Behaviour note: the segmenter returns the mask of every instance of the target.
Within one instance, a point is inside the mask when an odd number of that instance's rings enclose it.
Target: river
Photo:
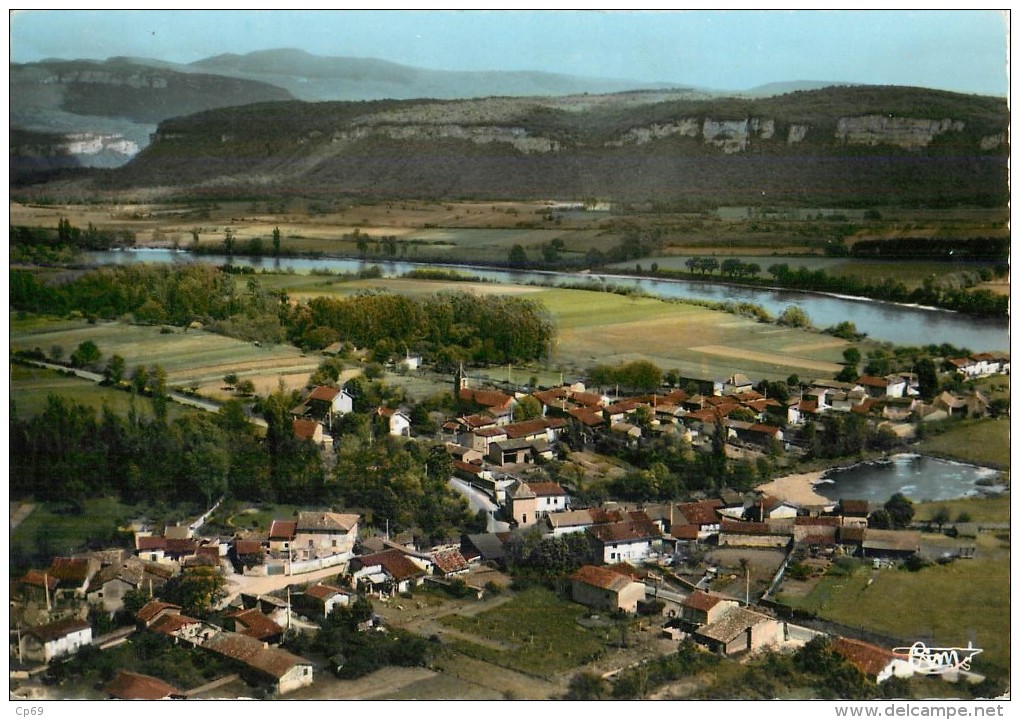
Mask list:
[[[494,282],[512,284],[540,283],[554,285],[562,283],[598,285],[603,282],[636,289],[656,297],[757,304],[775,316],[793,304],[805,311],[815,327],[825,328],[847,320],[872,339],[904,345],[950,344],[977,352],[1009,351],[1009,326],[1006,320],[974,317],[945,310],[915,307],[862,299],[819,294],[745,287],[721,283],[650,279],[623,275],[603,274],[583,275],[570,273],[510,271],[468,266],[452,266],[466,273]],[[351,259],[327,258],[253,258],[234,256],[230,261],[235,265],[270,271],[291,269],[301,274],[317,269],[335,272],[354,272],[372,265],[379,265],[388,278],[430,265],[405,262],[367,262]],[[105,265],[145,262],[160,263],[199,262],[221,265],[229,261],[226,255],[195,255],[183,250],[157,249],[135,249],[118,251],[82,253],[82,259],[86,264]]]
[[[841,498],[865,500],[872,502],[883,502],[897,492],[916,502],[929,501],[944,501],[959,498],[980,496],[988,492],[1003,491],[1003,487],[983,484],[996,480],[998,473],[993,469],[913,454],[897,454],[883,461],[862,463],[848,468],[835,469],[828,472],[822,482],[814,486],[815,492],[835,501]]]

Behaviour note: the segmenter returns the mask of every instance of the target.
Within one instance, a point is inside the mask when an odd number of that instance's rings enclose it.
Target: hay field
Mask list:
[[[197,387],[205,394],[215,397],[221,393],[222,377],[233,371],[242,379],[251,379],[261,391],[274,390],[281,376],[290,387],[297,381],[301,385],[316,368],[321,358],[311,355],[305,356],[296,348],[285,345],[259,347],[249,343],[202,331],[173,328],[171,333],[163,333],[159,327],[131,325],[116,322],[91,325],[84,321],[31,319],[19,321],[13,313],[10,320],[10,341],[12,350],[40,348],[48,355],[52,346],[59,345],[67,358],[82,341],[91,340],[97,344],[105,359],[114,354],[122,355],[129,371],[138,365],[160,364],[167,372],[168,384],[173,387]]]
[[[598,363],[612,364],[638,359],[648,359],[665,370],[676,369],[686,376],[708,379],[725,377],[736,372],[742,372],[753,378],[784,379],[791,374],[824,376],[838,372],[842,350],[847,344],[808,330],[780,327],[696,306],[638,297],[627,297],[606,293],[558,289],[542,291],[534,297],[548,307],[559,329],[552,362],[579,369]]]

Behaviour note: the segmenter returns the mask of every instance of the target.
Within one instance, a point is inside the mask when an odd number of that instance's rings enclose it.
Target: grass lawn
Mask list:
[[[940,508],[945,508],[949,513],[951,521],[955,521],[961,512],[969,513],[972,522],[979,523],[1010,523],[1010,495],[981,498],[970,498],[928,503],[915,503],[915,520],[927,520]]]
[[[1010,468],[1010,420],[1006,418],[990,419],[968,420],[955,423],[951,429],[943,433],[926,437],[921,443],[919,451],[923,454],[939,455],[966,462],[1006,469]]]
[[[532,588],[518,594],[514,599],[492,610],[470,617],[451,615],[440,618],[443,624],[460,631],[484,638],[498,639],[510,645],[512,649],[498,649],[458,639],[448,642],[454,649],[472,657],[538,677],[545,677],[571,669],[587,662],[606,647],[604,639],[577,624],[576,620],[589,612],[582,606],[559,598],[550,590],[543,588]]]
[[[852,575],[844,577],[825,576],[805,599],[787,599],[794,606],[847,625],[867,628],[901,638],[932,640],[942,646],[965,646],[969,640],[985,651],[975,660],[974,670],[979,673],[990,664],[1007,671],[1010,657],[1010,594],[1009,545],[992,534],[983,533],[978,537],[976,558],[928,568],[915,572],[899,569],[874,570],[862,564]]]

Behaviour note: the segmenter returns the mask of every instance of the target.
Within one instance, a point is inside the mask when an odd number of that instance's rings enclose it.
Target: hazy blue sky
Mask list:
[[[259,49],[297,47],[316,54],[378,58],[421,67],[450,70],[535,70],[739,90],[770,82],[805,80],[912,85],[986,94],[1006,94],[1007,15],[993,10],[959,11],[619,11],[121,11],[36,11],[15,12],[10,21],[10,57],[13,62],[29,62],[47,58],[98,58],[127,54],[186,63],[220,53],[243,53]]]

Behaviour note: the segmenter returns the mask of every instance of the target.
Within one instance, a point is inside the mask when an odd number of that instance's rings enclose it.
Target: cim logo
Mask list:
[[[907,648],[894,648],[892,652],[907,655],[915,671],[922,674],[936,675],[952,671],[969,671],[972,659],[984,650],[973,647],[969,641],[966,648],[949,647],[945,648],[929,648],[923,642],[919,641]]]

